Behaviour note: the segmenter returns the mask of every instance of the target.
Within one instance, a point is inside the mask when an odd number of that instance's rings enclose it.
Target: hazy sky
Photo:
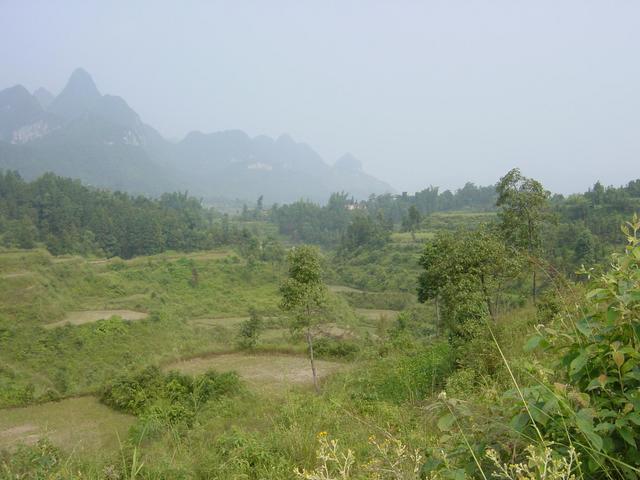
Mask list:
[[[388,181],[399,190],[413,191],[431,184],[457,188],[469,180],[481,184],[492,183],[514,165],[555,191],[581,191],[598,179],[607,184],[619,184],[640,176],[640,1],[565,0],[321,1],[102,1],[0,0],[0,89],[20,82],[32,90],[41,85],[57,94],[75,67],[88,69],[102,92],[120,95],[150,124],[170,138],[179,138],[191,130],[243,129],[252,135],[290,133],[295,139],[309,143],[330,163],[347,150],[361,159],[369,172]]]

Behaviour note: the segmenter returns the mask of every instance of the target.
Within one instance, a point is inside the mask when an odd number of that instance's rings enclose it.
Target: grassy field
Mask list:
[[[279,308],[279,287],[287,272],[285,263],[248,262],[231,249],[185,254],[171,252],[128,260],[53,256],[42,250],[0,251],[0,451],[46,438],[62,450],[61,461],[92,466],[86,478],[97,478],[131,458],[133,448],[152,478],[291,478],[293,465],[313,463],[317,431],[344,429],[342,436],[355,444],[364,445],[371,429],[344,414],[345,404],[355,415],[393,425],[401,419],[395,408],[351,397],[351,384],[363,391],[369,389],[366,369],[401,309],[415,301],[409,282],[393,284],[391,289],[356,279],[381,276],[406,282],[412,274],[417,247],[394,242],[374,263],[366,256],[353,260],[351,277],[328,267],[329,296],[324,324],[313,329],[317,344],[317,367],[325,400],[315,394],[304,336],[290,329],[290,321]],[[166,375],[178,372],[194,379],[210,371],[238,373],[241,384],[239,393],[202,403],[195,400],[179,405],[161,399],[146,413],[133,416],[100,403],[104,390],[119,379],[131,379],[153,365]],[[263,318],[261,332],[254,349],[239,348],[240,327],[249,317],[249,308],[255,308]],[[171,420],[176,415],[186,415],[188,423]],[[188,415],[179,408],[194,409]],[[170,380],[167,388],[178,388]]]
[[[190,319],[246,316],[250,305],[262,312],[277,311],[277,290],[282,274],[278,268],[264,263],[250,268],[231,251],[202,252],[194,255],[178,256],[174,253],[123,261],[114,258],[107,261],[87,260],[77,257],[54,258],[42,250],[1,252],[0,257],[0,274],[9,276],[0,283],[0,382],[11,383],[24,393],[30,384],[33,388],[33,398],[90,393],[116,374],[184,355],[230,347],[234,332],[202,329],[190,323]],[[6,391],[0,394],[0,405],[20,404],[22,400],[11,401],[8,397],[25,395]]]
[[[434,237],[435,233],[431,231],[418,231],[413,234],[410,232],[394,232],[391,236],[392,242],[399,243],[409,244],[416,243],[423,243],[424,241],[432,239]]]
[[[0,409],[0,448],[11,448],[18,443],[32,443],[45,436],[69,454],[84,456],[118,451],[117,437],[125,438],[135,419],[102,405],[95,397],[107,382],[150,365],[162,365],[165,371],[176,370],[193,376],[211,370],[236,371],[255,394],[272,396],[277,392],[295,390],[310,392],[311,373],[303,339],[292,334],[278,307],[279,299],[278,288],[284,276],[284,265],[264,263],[249,265],[230,249],[182,255],[172,252],[124,261],[119,259],[86,259],[76,256],[54,257],[42,250],[0,251],[0,406],[13,407]],[[317,337],[326,339],[361,338],[372,330],[371,321],[385,311],[354,310],[342,296],[351,293],[366,294],[361,290],[344,285],[331,289],[330,323],[316,330]],[[262,313],[264,326],[255,352],[238,350],[237,337],[241,323],[247,319],[250,306]],[[317,364],[321,379],[348,368],[348,363],[319,358]],[[148,444],[152,450],[155,440]]]
[[[484,331],[455,355],[449,343],[438,338],[433,304],[416,304],[416,280],[422,243],[396,239],[377,251],[360,250],[347,257],[327,255],[328,305],[321,325],[312,327],[321,392],[315,394],[305,339],[280,309],[279,287],[287,272],[285,263],[248,262],[231,249],[184,255],[173,252],[128,260],[67,257],[56,258],[41,250],[0,252],[0,464],[24,446],[46,439],[61,450],[55,461],[82,472],[82,478],[213,479],[294,479],[294,467],[314,468],[319,438],[335,438],[363,461],[377,453],[371,437],[398,439],[407,445],[431,445],[436,453],[440,445],[438,393],[490,395],[492,390],[477,385],[479,378],[490,378],[501,364]],[[508,358],[517,358],[535,312],[525,311],[494,324],[495,332]],[[240,345],[239,334],[253,307],[263,319],[260,334],[253,349]],[[506,374],[495,380],[510,384]],[[26,458],[47,459],[31,452]],[[131,475],[136,464],[143,473]]]
[[[10,448],[18,443],[33,444],[42,438],[46,437],[69,452],[84,454],[97,455],[105,451],[116,451],[119,447],[119,439],[125,439],[128,431],[135,421],[134,417],[116,412],[100,403],[97,399],[91,396],[87,396],[20,408],[0,409],[0,448]]]

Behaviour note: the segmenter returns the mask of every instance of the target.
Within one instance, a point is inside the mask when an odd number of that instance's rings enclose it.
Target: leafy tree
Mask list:
[[[499,216],[501,223],[501,228],[506,239],[512,244],[527,251],[532,264],[532,297],[535,303],[536,297],[536,270],[534,259],[540,252],[542,241],[542,229],[546,221],[550,220],[549,204],[548,200],[550,193],[544,189],[540,182],[523,176],[519,169],[515,168],[508,172],[505,176],[501,178],[497,186],[498,198],[496,205],[500,207]]]
[[[367,246],[378,247],[384,246],[390,239],[390,232],[384,225],[384,219],[379,219],[382,221],[376,221],[367,215],[359,214],[354,216],[345,233],[341,241],[340,250],[343,253],[355,250],[361,247]]]
[[[315,390],[319,393],[319,385],[314,361],[313,326],[323,321],[323,313],[327,305],[327,290],[322,278],[320,254],[317,249],[306,245],[302,245],[291,250],[288,257],[289,265],[289,272],[288,279],[280,287],[281,298],[281,308],[293,315],[292,329],[304,331],[308,346],[308,351]]]
[[[278,207],[274,206],[270,212],[269,219],[278,225],[280,233],[287,235],[295,241],[300,241],[325,245],[333,246],[339,243],[353,215],[349,207],[353,203],[353,199],[349,199],[348,194],[343,192],[332,194],[326,206],[322,206],[308,201],[300,201]]]
[[[489,211],[494,210],[497,197],[495,185],[485,186],[477,186],[468,181],[464,187],[453,192],[446,190],[441,192],[438,187],[431,186],[412,195],[404,193],[400,196],[386,194],[370,197],[365,204],[367,210],[373,215],[382,210],[387,215],[396,223],[401,223],[408,218],[409,209],[414,206],[421,215],[429,215],[435,212],[465,209],[471,209],[477,211]]]
[[[256,345],[263,327],[263,319],[256,309],[252,307],[249,311],[249,318],[244,321],[240,324],[240,329],[238,337],[240,347],[246,349],[253,349]]]
[[[436,307],[439,313],[440,305],[444,306],[443,317],[453,332],[461,335],[465,323],[470,319],[479,318],[486,314],[495,319],[498,312],[501,295],[504,291],[506,283],[518,275],[520,268],[519,256],[502,241],[500,237],[486,227],[482,227],[477,231],[444,232],[438,233],[434,239],[426,244],[420,259],[420,264],[424,270],[419,277],[418,286],[418,299],[422,302],[432,299],[436,301]]]
[[[37,230],[29,218],[25,218],[7,222],[3,227],[4,232],[3,243],[7,246],[13,246],[25,249],[29,249],[34,247],[37,239]]]
[[[256,218],[260,218],[262,214],[264,206],[263,204],[264,202],[264,196],[260,195],[257,200],[256,207]]]
[[[583,265],[589,265],[595,261],[595,248],[593,236],[589,230],[584,229],[580,233],[578,237],[576,238],[574,250],[576,263]]]
[[[277,264],[283,261],[285,257],[286,252],[281,242],[278,241],[278,239],[271,236],[269,236],[262,242],[262,260],[273,264]]]
[[[403,220],[403,230],[411,232],[413,240],[415,241],[415,232],[421,223],[422,217],[415,205],[410,205],[407,215]]]

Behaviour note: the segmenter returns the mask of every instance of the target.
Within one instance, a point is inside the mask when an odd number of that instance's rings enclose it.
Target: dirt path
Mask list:
[[[395,320],[400,312],[395,310],[381,309],[375,309],[355,308],[356,312],[364,317],[369,320],[378,320],[382,318],[389,320]]]
[[[27,271],[21,271],[17,272],[13,272],[0,275],[0,277],[4,279],[19,278],[29,276],[33,274],[33,272]]]
[[[73,325],[80,325],[88,323],[92,323],[101,320],[107,319],[113,316],[118,316],[125,320],[131,321],[143,319],[147,317],[147,313],[128,310],[89,310],[85,311],[76,311],[68,312],[66,318],[60,321],[44,325],[44,328],[49,329],[60,327],[68,324]]]
[[[238,325],[244,321],[248,320],[250,317],[222,317],[220,318],[209,318],[195,319],[189,320],[189,324],[205,327],[233,327]]]
[[[328,289],[332,292],[337,293],[368,293],[366,291],[346,286],[338,285],[328,285]]]

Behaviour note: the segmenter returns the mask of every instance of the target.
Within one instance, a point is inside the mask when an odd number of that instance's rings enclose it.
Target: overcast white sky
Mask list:
[[[563,0],[324,1],[157,1],[64,1],[0,0],[0,89],[19,83],[31,89],[42,85],[57,94],[74,68],[81,66],[90,72],[102,92],[120,95],[150,124],[170,138],[179,138],[191,130],[243,129],[252,135],[288,133],[315,148],[330,163],[347,150],[363,161],[366,170],[402,190],[415,191],[431,184],[457,188],[468,180],[481,184],[493,183],[513,165],[541,180],[550,190],[566,192],[584,190],[598,178],[607,184],[620,184],[640,176],[640,1]]]

